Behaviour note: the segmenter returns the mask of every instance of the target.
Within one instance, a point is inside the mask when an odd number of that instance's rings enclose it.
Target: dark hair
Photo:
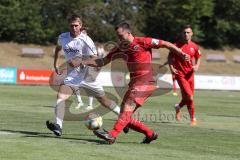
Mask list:
[[[131,28],[129,24],[127,22],[123,22],[119,24],[115,27],[115,31],[116,30],[120,28],[124,28],[122,29],[127,30],[130,32],[131,32]]]
[[[75,14],[71,15],[68,19],[69,24],[70,23],[74,21],[79,21],[80,24],[82,24],[82,20],[81,20],[80,16],[76,15],[78,14]]]
[[[189,28],[192,29],[192,26],[188,24],[183,26],[182,25],[182,30]]]

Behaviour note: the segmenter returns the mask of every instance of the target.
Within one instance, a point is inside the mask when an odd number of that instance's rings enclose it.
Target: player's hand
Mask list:
[[[171,73],[174,74],[178,74],[178,71],[172,66],[170,66]]]
[[[55,71],[57,74],[57,75],[61,75],[62,74],[58,67],[54,67]]]
[[[199,68],[197,67],[199,66],[194,65],[193,67],[193,71],[196,72],[197,72]]]
[[[182,58],[186,61],[190,61],[190,55],[189,55],[185,53],[183,55],[182,53]]]

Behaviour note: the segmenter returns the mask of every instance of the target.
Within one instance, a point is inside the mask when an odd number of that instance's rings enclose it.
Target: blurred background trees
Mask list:
[[[114,26],[123,21],[129,22],[132,26],[135,34],[140,35],[150,36],[166,40],[173,41],[177,38],[180,29],[182,25],[188,24],[192,24],[195,33],[194,40],[206,47],[219,48],[223,46],[240,47],[240,0],[176,0],[80,0],[34,0],[0,0],[0,37],[1,41],[13,41],[21,43],[52,44],[56,42],[56,39],[59,34],[68,30],[67,21],[67,17],[73,13],[79,14],[82,18],[85,26],[88,28],[88,32],[93,39],[97,42],[115,41]]]

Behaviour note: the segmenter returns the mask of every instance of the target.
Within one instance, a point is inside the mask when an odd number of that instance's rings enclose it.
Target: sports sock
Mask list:
[[[195,119],[195,113],[194,104],[193,100],[190,100],[187,104],[187,106],[190,117],[191,120]]]
[[[94,97],[90,96],[88,98],[88,106],[92,106],[93,104],[93,98]]]
[[[119,115],[120,113],[120,107],[113,101],[111,101],[111,105],[110,103],[109,109],[113,111],[116,115]]]
[[[76,90],[75,92],[78,103],[83,103],[80,93],[80,90]]]
[[[153,131],[148,128],[145,124],[135,119],[131,118],[131,119],[127,126],[132,129],[138,132],[145,134],[145,136],[150,137],[152,136],[153,132]]]
[[[65,101],[61,99],[57,99],[57,101],[55,107],[55,116],[56,120],[55,118],[56,123],[60,126],[61,129],[62,127],[63,122],[65,111]]]
[[[108,132],[110,135],[116,138],[121,131],[122,131],[124,127],[126,127],[129,122],[131,121],[131,117],[133,113],[132,111],[124,111],[121,113],[120,114],[117,121],[116,122],[112,130]]]

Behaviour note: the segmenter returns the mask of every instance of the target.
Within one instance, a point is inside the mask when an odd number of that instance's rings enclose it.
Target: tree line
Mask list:
[[[109,41],[115,41],[116,37],[114,31],[114,26],[120,22],[127,21],[132,25],[133,33],[137,35],[144,35],[171,41],[175,41],[178,37],[181,26],[188,24],[192,25],[194,32],[194,40],[205,47],[216,48],[220,48],[223,46],[240,47],[240,1],[238,0],[150,0],[64,0],[13,0],[0,0],[0,41],[12,41],[21,43],[51,44],[56,42],[57,37],[60,33],[68,30],[67,17],[74,13],[79,14],[82,18],[84,25],[87,29],[88,34],[97,42],[103,43]]]

